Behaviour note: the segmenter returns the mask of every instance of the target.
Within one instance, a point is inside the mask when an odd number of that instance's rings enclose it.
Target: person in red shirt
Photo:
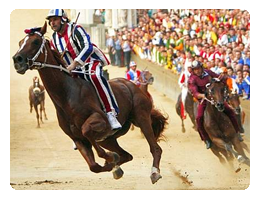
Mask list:
[[[214,78],[218,78],[221,80],[223,77],[223,75],[218,75],[210,70],[204,69],[203,69],[202,65],[203,64],[198,61],[193,61],[192,66],[192,72],[190,77],[188,81],[188,87],[193,96],[200,102],[198,106],[198,110],[196,120],[198,131],[202,140],[205,142],[206,146],[207,150],[208,149],[212,146],[212,142],[209,137],[204,127],[203,123],[204,113],[207,103],[207,101],[202,101],[205,99],[206,85],[206,84],[210,83],[210,77]],[[231,108],[230,108],[226,102],[224,102],[224,111],[223,111],[230,119],[237,133],[239,132],[238,123],[236,119],[235,114]]]

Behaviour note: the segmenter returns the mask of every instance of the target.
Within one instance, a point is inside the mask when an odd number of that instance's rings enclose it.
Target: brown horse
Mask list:
[[[57,111],[57,117],[61,128],[74,142],[76,146],[88,164],[91,171],[97,173],[101,172],[114,171],[114,178],[118,179],[123,176],[123,171],[119,166],[133,159],[132,155],[127,152],[118,145],[117,138],[127,133],[130,127],[131,123],[140,128],[149,144],[151,153],[153,157],[152,171],[150,177],[153,184],[161,178],[159,167],[162,151],[157,142],[160,138],[168,120],[158,111],[152,108],[151,100],[134,84],[123,78],[117,78],[109,81],[120,108],[118,119],[122,126],[122,130],[111,131],[109,123],[105,114],[102,110],[95,90],[91,83],[80,78],[73,78],[68,72],[63,61],[57,51],[51,50],[49,41],[44,38],[47,27],[46,22],[43,27],[38,31],[33,32],[27,35],[24,39],[20,41],[20,48],[17,53],[13,56],[14,66],[18,73],[23,74],[29,69],[38,69],[42,81]],[[106,160],[103,167],[96,163],[92,147],[96,150],[98,156]],[[104,149],[111,151],[107,153]]]
[[[196,131],[197,129],[196,118],[197,108],[198,102],[195,102],[193,98],[193,97],[189,91],[185,100],[185,109],[189,116],[193,124],[193,127]],[[177,101],[175,106],[176,112],[179,116],[181,119],[182,125],[181,123],[182,129],[183,134],[186,130],[184,124],[184,120],[181,115],[181,105],[182,97],[181,99],[182,94],[179,94]]]
[[[228,101],[229,105],[233,108],[236,115],[237,119],[239,125],[240,133],[244,133],[243,125],[245,120],[245,113],[242,109],[240,102],[240,98],[239,94],[235,91],[231,91],[229,92]]]
[[[210,84],[207,85],[207,93],[206,97],[207,103],[204,116],[204,127],[213,143],[211,149],[214,154],[218,157],[221,163],[225,162],[222,156],[223,154],[228,161],[232,161],[234,155],[238,160],[239,162],[243,162],[249,166],[250,164],[249,158],[245,155],[244,151],[240,142],[237,134],[228,116],[223,113],[224,109],[224,102],[226,98],[225,96],[226,92],[224,83],[223,83],[217,79],[212,79]]]
[[[45,120],[47,120],[47,116],[45,110],[45,93],[44,86],[41,85],[38,77],[34,77],[33,80],[33,85],[29,87],[29,95],[30,109],[30,113],[32,113],[32,108],[34,107],[36,113],[37,123],[37,127],[40,128],[40,119],[43,124],[42,115],[42,111],[44,114]],[[39,115],[38,107],[40,104],[40,113]]]

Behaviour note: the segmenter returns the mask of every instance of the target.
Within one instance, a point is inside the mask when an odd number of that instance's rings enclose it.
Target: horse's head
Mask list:
[[[33,84],[34,88],[37,87],[39,87],[40,83],[40,81],[38,77],[36,75],[33,79]]]
[[[24,74],[27,70],[32,68],[33,67],[33,63],[37,60],[44,59],[44,55],[42,54],[45,41],[44,36],[45,32],[46,34],[47,25],[45,21],[44,27],[38,28],[26,29],[25,32],[27,34],[24,39],[22,39],[19,43],[19,47],[20,47],[16,54],[13,56],[14,66],[17,72],[21,74]]]
[[[223,82],[222,82],[218,79],[217,78],[213,78],[210,83],[206,85],[208,98],[212,99],[211,100],[214,104],[218,111],[223,112],[224,110],[224,100],[225,102],[227,93],[227,89]]]
[[[233,91],[229,93],[229,96],[228,101],[232,108],[233,107],[235,111],[235,114],[239,115],[241,113],[241,109],[239,95],[237,92],[238,91]]]
[[[147,84],[148,84],[152,85],[154,81],[154,77],[152,76],[152,72],[151,74],[148,70],[143,70],[141,73],[140,77],[139,78],[140,83]]]

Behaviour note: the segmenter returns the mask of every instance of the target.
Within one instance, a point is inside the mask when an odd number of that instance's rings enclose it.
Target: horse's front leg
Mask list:
[[[42,104],[42,108],[44,115],[45,120],[48,120],[45,109],[45,101],[43,99]]]
[[[101,116],[99,113],[93,113],[84,123],[81,128],[82,133],[84,137],[86,137],[91,144],[92,144],[96,151],[99,157],[104,158],[108,164],[111,163],[115,166],[119,161],[120,159],[119,155],[115,153],[110,152],[110,153],[105,152],[105,150],[95,141],[103,135],[101,135],[102,133],[105,137],[105,131],[111,129],[106,127],[108,127],[108,126],[106,122]]]
[[[37,128],[40,128],[39,113],[38,110],[38,105],[34,105],[35,113],[36,111],[37,124]]]
[[[151,120],[149,116],[143,116],[143,115],[139,113],[140,114],[136,115],[136,121],[141,129],[150,147],[150,151],[153,157],[153,163],[150,177],[153,184],[157,182],[162,177],[160,174],[160,168],[159,168],[162,151],[161,147],[157,144],[154,134],[151,124]]]
[[[94,154],[92,150],[92,145],[88,142],[84,141],[84,142],[77,140],[74,141],[74,142],[77,148],[87,163],[88,163],[89,167],[90,170],[95,173],[106,172],[107,170],[107,172],[112,170],[114,166],[113,164],[108,164],[108,163],[103,167],[99,165],[99,164],[95,162],[95,159]]]

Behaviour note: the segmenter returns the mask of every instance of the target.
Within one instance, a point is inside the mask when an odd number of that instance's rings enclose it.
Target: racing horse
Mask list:
[[[191,93],[189,91],[185,100],[185,109],[189,116],[193,124],[193,127],[196,131],[197,129],[196,118],[198,102],[195,102],[193,97]],[[184,133],[186,130],[184,124],[184,120],[181,113],[181,108],[182,94],[180,93],[178,97],[177,101],[175,105],[176,112],[179,116],[181,119],[182,132]]]
[[[206,98],[203,100],[207,100],[207,105],[204,114],[204,127],[213,143],[211,149],[214,154],[218,157],[221,163],[226,162],[222,156],[223,154],[231,164],[234,157],[240,162],[242,162],[249,166],[250,162],[249,158],[245,154],[243,148],[239,140],[238,135],[235,130],[228,116],[223,112],[225,107],[224,107],[227,91],[225,84],[218,79],[212,78],[210,83],[206,85],[207,90],[206,91]]]
[[[230,91],[228,97],[228,102],[231,107],[232,107],[236,115],[237,120],[239,125],[240,133],[244,133],[244,129],[243,126],[245,119],[245,113],[242,109],[240,101],[239,97],[240,98],[239,94],[235,91]]]
[[[125,163],[133,159],[132,155],[120,147],[117,141],[117,138],[127,133],[130,127],[131,123],[140,128],[148,142],[153,159],[151,173],[150,177],[153,184],[161,178],[160,169],[159,167],[161,158],[162,150],[158,143],[163,134],[167,120],[159,111],[153,108],[150,99],[133,83],[123,78],[117,78],[109,81],[119,106],[120,110],[118,117],[119,122],[122,124],[122,129],[116,131],[112,131],[106,116],[100,105],[99,100],[94,88],[90,82],[79,78],[73,78],[67,69],[65,64],[56,50],[51,50],[50,43],[44,36],[47,29],[46,21],[44,26],[25,32],[28,34],[19,43],[20,47],[17,53],[13,56],[14,66],[18,74],[24,74],[29,69],[37,69],[45,88],[54,104],[57,112],[58,123],[61,128],[73,141],[79,151],[86,161],[91,171],[95,173],[113,171],[114,178],[119,180],[123,175],[123,171],[120,166]],[[92,147],[95,149],[99,157],[105,159],[104,165],[98,164],[95,160],[94,154]]]
[[[33,79],[33,85],[29,87],[29,99],[30,109],[30,113],[32,113],[33,106],[36,113],[37,123],[37,127],[40,128],[40,120],[43,124],[42,115],[42,111],[44,114],[45,120],[47,120],[47,116],[45,110],[45,93],[44,86],[41,85],[38,77],[35,76]],[[40,104],[40,115],[39,112],[38,107]]]

